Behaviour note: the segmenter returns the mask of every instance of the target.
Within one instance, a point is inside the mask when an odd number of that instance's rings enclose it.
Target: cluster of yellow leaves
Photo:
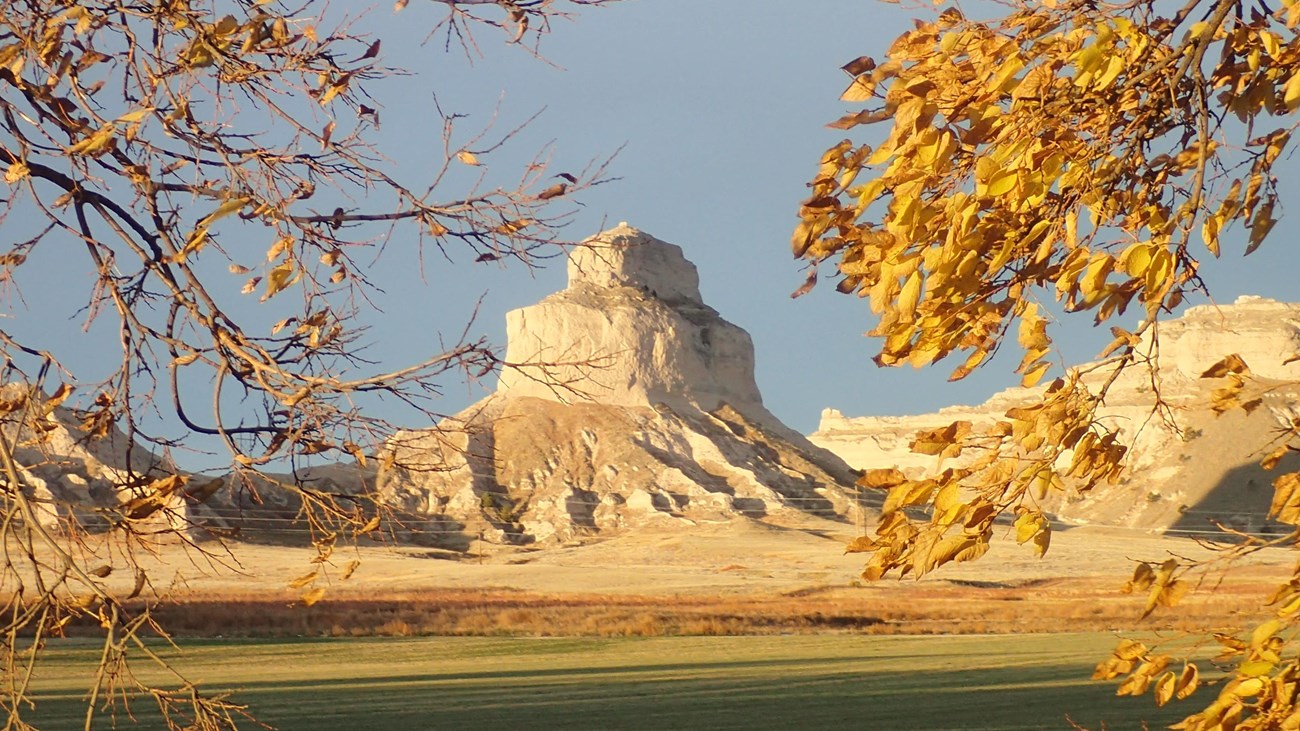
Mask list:
[[[180,65],[189,68],[205,68],[224,61],[234,61],[251,53],[271,51],[298,42],[305,34],[293,34],[284,18],[257,11],[242,22],[233,15],[226,15],[213,22],[202,22],[207,13],[182,12],[173,7],[172,24],[178,30],[189,30],[193,35],[188,47],[179,56]],[[224,70],[238,78],[240,72],[234,68]]]
[[[1219,103],[1253,125],[1261,114],[1286,114],[1300,103],[1300,45],[1268,29],[1279,21],[1258,13],[1178,36],[1161,19],[1136,20],[1072,4],[1068,11],[1028,5],[996,24],[972,23],[953,8],[898,38],[881,64],[865,56],[844,67],[854,79],[842,98],[868,107],[831,125],[843,128],[887,121],[890,132],[878,148],[843,141],[824,154],[792,240],[795,255],[818,263],[836,257],[840,290],[866,297],[881,320],[871,334],[884,339],[877,363],[927,365],[959,349],[970,354],[952,375],[960,379],[985,360],[1013,317],[1025,320],[1020,339],[1028,354],[1020,370],[1031,384],[1048,369],[1040,354],[1051,344],[1026,298],[1034,287],[1051,293],[1070,310],[1092,310],[1098,323],[1122,312],[1136,298],[1150,315],[1178,301],[1197,264],[1187,244],[1195,222],[1209,251],[1218,255],[1220,233],[1235,221],[1249,227],[1252,249],[1272,228],[1274,202],[1268,172],[1288,141],[1286,128],[1247,141],[1249,176],[1210,186],[1223,147],[1197,126],[1201,95],[1217,91]],[[1208,33],[1223,56],[1201,86],[1186,82],[1190,60],[1208,57],[1197,39]],[[1115,350],[1132,347],[1117,337]]]
[[[1286,627],[1283,621],[1274,618],[1261,624],[1252,631],[1249,642],[1223,633],[1214,635],[1223,650],[1213,661],[1219,665],[1235,665],[1235,670],[1223,684],[1218,696],[1203,710],[1186,718],[1170,728],[1186,731],[1209,731],[1217,729],[1265,730],[1274,729],[1293,731],[1300,728],[1300,707],[1296,706],[1300,668],[1295,660],[1284,660],[1281,654],[1287,642],[1277,634]],[[1163,700],[1157,687],[1157,703]],[[1178,698],[1186,697],[1180,692]]]
[[[1086,491],[1102,480],[1117,480],[1126,449],[1091,420],[1093,398],[1078,381],[1059,379],[1048,387],[1043,403],[1010,409],[1005,418],[979,429],[967,421],[957,421],[944,428],[917,432],[910,445],[913,452],[936,457],[936,475],[914,480],[896,468],[867,470],[857,483],[861,488],[887,490],[874,536],[861,536],[848,546],[847,552],[871,552],[862,577],[873,582],[895,570],[899,576],[922,576],[945,564],[975,559],[987,552],[996,521],[1006,513],[1016,514],[1012,527],[1018,544],[1032,543],[1038,556],[1047,553],[1053,528],[1041,505],[1051,491],[1063,491],[1069,478],[1077,489]],[[958,465],[940,470],[946,460],[961,460]]]
[[[1118,689],[1117,695],[1142,695],[1154,684],[1157,703],[1162,706],[1174,698],[1184,699],[1191,695],[1200,685],[1199,671],[1196,665],[1188,663],[1178,673],[1167,669],[1171,661],[1169,655],[1153,654],[1144,643],[1132,640],[1122,640],[1109,658],[1099,664],[1092,675],[1093,679],[1109,680],[1122,676],[1127,676]]]
[[[1218,695],[1201,711],[1189,716],[1172,728],[1188,731],[1209,731],[1213,729],[1300,730],[1300,658],[1282,656],[1286,643],[1281,634],[1293,629],[1300,612],[1300,572],[1276,590],[1266,605],[1273,607],[1273,617],[1252,629],[1249,640],[1223,633],[1213,635],[1222,650],[1213,663],[1232,668]],[[1129,674],[1116,691],[1118,695],[1141,695],[1147,691],[1155,674],[1170,658],[1150,655],[1142,644],[1125,640],[1112,657],[1100,664],[1093,678],[1110,679]],[[1188,569],[1171,558],[1157,567],[1139,562],[1132,579],[1123,588],[1124,593],[1147,593],[1143,617],[1161,606],[1172,606],[1188,591],[1188,580],[1180,577]],[[1236,407],[1251,412],[1263,402],[1258,396],[1244,400],[1243,392],[1252,377],[1249,365],[1238,354],[1230,354],[1204,371],[1200,377],[1227,381],[1211,393],[1211,405],[1219,414]],[[1300,526],[1300,472],[1289,472],[1276,477],[1269,517],[1294,526]],[[1155,701],[1160,705],[1190,696],[1199,686],[1195,666],[1188,664],[1179,678],[1167,672],[1154,682]],[[1277,447],[1260,461],[1263,469],[1274,469],[1285,455],[1297,450],[1293,443],[1300,435],[1300,419],[1293,419],[1281,428]]]
[[[1139,562],[1132,578],[1123,588],[1123,593],[1133,593],[1148,592],[1143,614],[1144,618],[1149,615],[1158,607],[1171,607],[1177,604],[1190,588],[1187,580],[1180,578],[1185,568],[1180,566],[1177,560],[1171,558],[1165,561],[1157,568],[1153,569],[1150,563]]]
[[[1300,602],[1295,596],[1296,588],[1293,584],[1289,590],[1287,606],[1278,611],[1280,618],[1268,620],[1254,628],[1248,640],[1217,632],[1214,637],[1220,647],[1220,654],[1211,661],[1217,666],[1229,666],[1233,668],[1214,700],[1205,708],[1170,728],[1186,731],[1206,731],[1226,729],[1283,729],[1293,731],[1300,728],[1300,707],[1296,706],[1300,667],[1294,659],[1286,660],[1281,654],[1287,642],[1278,634],[1285,628]],[[1172,660],[1169,655],[1153,653],[1143,642],[1127,639],[1121,641],[1110,657],[1098,664],[1093,679],[1108,680],[1124,677],[1115,691],[1118,696],[1139,696],[1152,689],[1156,704],[1162,706],[1174,699],[1183,700],[1195,693],[1202,685],[1199,669],[1195,664],[1185,662],[1180,672],[1167,669]],[[1159,581],[1148,566],[1144,583]]]
[[[1013,4],[1007,16],[989,23],[971,22],[954,8],[898,37],[882,61],[862,56],[844,67],[852,80],[842,99],[858,108],[830,125],[843,130],[884,122],[888,130],[877,147],[844,140],[824,153],[792,238],[793,254],[818,268],[832,262],[839,276],[837,290],[866,298],[879,321],[869,334],[882,340],[876,364],[924,366],[960,351],[952,379],[964,378],[1013,333],[1024,353],[1017,370],[1026,386],[1038,384],[1051,368],[1049,319],[1040,304],[1054,298],[1060,311],[1088,311],[1099,324],[1138,304],[1149,324],[1177,305],[1195,280],[1200,255],[1220,256],[1225,232],[1236,225],[1246,232],[1246,254],[1260,245],[1274,226],[1277,194],[1271,170],[1290,142],[1290,126],[1269,121],[1300,109],[1300,0],[1285,0],[1275,8],[1217,0],[1194,2],[1166,18],[1156,3],[1117,5],[1053,1]],[[1050,384],[1037,404],[1014,409],[987,429],[964,424],[917,435],[912,449],[937,458],[936,477],[911,479],[896,470],[870,470],[860,484],[889,491],[876,535],[859,539],[849,549],[872,553],[863,576],[922,575],[947,562],[978,557],[1003,515],[1017,541],[1045,552],[1051,541],[1043,498],[1067,486],[1082,491],[1119,478],[1126,447],[1095,418],[1099,400],[1073,375]],[[1241,647],[1246,659],[1212,705],[1181,728],[1300,728],[1300,717],[1291,721],[1295,662],[1277,665],[1277,626]],[[1196,666],[1168,671],[1169,658],[1130,644],[1097,669],[1099,678],[1125,677],[1119,692],[1133,696],[1154,687],[1158,703],[1189,696],[1199,684]],[[1189,586],[1183,565],[1141,563],[1127,589],[1145,595],[1145,613],[1176,604]],[[1205,373],[1222,381],[1212,395],[1216,411],[1257,408],[1248,366],[1233,356]],[[1272,516],[1300,525],[1300,472],[1276,478]],[[1116,326],[1104,354],[1123,368],[1136,361],[1141,337]],[[1296,423],[1263,463],[1274,467],[1300,437]],[[1279,600],[1279,622],[1286,624],[1300,607],[1300,593]]]

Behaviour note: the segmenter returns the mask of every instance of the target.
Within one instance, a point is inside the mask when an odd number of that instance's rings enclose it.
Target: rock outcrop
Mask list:
[[[380,481],[387,498],[403,511],[427,516],[426,531],[444,535],[444,542],[465,544],[474,537],[517,543],[563,540],[648,525],[689,524],[749,517],[775,519],[798,512],[851,517],[858,509],[852,471],[839,459],[782,424],[764,406],[754,378],[754,351],[749,335],[702,302],[696,269],[677,248],[623,224],[584,243],[570,255],[568,288],[508,315],[507,362],[494,395],[434,429],[402,432],[393,437]]]
[[[763,407],[754,376],[754,352],[749,333],[722,318],[702,301],[697,270],[677,246],[656,240],[623,224],[574,250],[568,260],[568,287],[531,306],[507,314],[507,365],[501,375],[498,393],[512,397],[533,397],[564,403],[588,401],[610,405],[644,407],[659,404],[710,410],[724,403],[769,423],[778,423]]]
[[[15,382],[0,386],[0,429],[13,449],[14,461],[37,520],[46,527],[102,531],[134,514],[133,523],[163,523],[179,529],[188,523],[188,508],[183,483],[160,483],[178,472],[172,463],[133,441],[111,424],[96,437],[81,428],[77,413],[61,406],[47,408],[47,397],[33,392],[27,385]],[[158,486],[163,485],[166,495],[156,495]],[[9,482],[0,475],[0,486]]]
[[[1161,414],[1155,412],[1156,392],[1150,369],[1135,366],[1112,385],[1100,417],[1108,428],[1116,429],[1130,449],[1129,470],[1119,485],[1098,488],[1085,495],[1068,493],[1057,498],[1055,509],[1061,519],[1076,522],[1092,522],[1160,530],[1205,530],[1216,520],[1247,530],[1267,530],[1272,474],[1258,468],[1259,453],[1281,421],[1288,424],[1300,405],[1300,362],[1286,362],[1300,351],[1300,305],[1244,296],[1231,305],[1190,307],[1181,317],[1160,324],[1157,374],[1160,397],[1169,408]],[[896,466],[915,477],[935,468],[935,458],[911,453],[908,445],[917,431],[938,429],[961,419],[978,426],[1002,418],[1008,409],[1035,401],[1038,389],[1011,388],[976,406],[952,406],[929,415],[849,418],[834,409],[824,409],[819,429],[808,438],[860,469]],[[1211,410],[1212,389],[1222,384],[1199,376],[1216,361],[1233,352],[1241,356],[1253,372],[1251,390],[1260,392],[1261,406],[1248,413],[1236,408],[1220,415]],[[1106,369],[1090,370],[1090,365],[1081,366],[1086,381],[1095,385],[1110,375]],[[1291,466],[1290,458],[1278,470]]]

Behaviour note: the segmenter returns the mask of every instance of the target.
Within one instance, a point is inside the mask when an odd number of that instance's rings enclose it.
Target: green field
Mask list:
[[[175,661],[209,688],[231,688],[267,722],[281,729],[540,729],[689,728],[1032,729],[1066,728],[1065,715],[1090,728],[1133,729],[1144,719],[1157,729],[1196,710],[1189,706],[1156,709],[1150,698],[1115,698],[1113,685],[1087,680],[1092,666],[1114,646],[1115,638],[1102,634],[1062,635],[917,637],[799,636],[588,639],[446,638],[187,642]],[[79,705],[97,651],[88,645],[71,642],[51,647],[50,660],[38,679],[38,708],[29,720],[46,729],[80,728],[83,710]],[[157,720],[145,713],[138,720],[141,727],[156,727]]]

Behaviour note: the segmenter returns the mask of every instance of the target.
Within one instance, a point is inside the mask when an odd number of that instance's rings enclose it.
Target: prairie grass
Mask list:
[[[1092,667],[1116,642],[1112,634],[1094,633],[964,637],[775,636],[605,639],[442,638],[263,641],[232,640],[191,642],[167,655],[213,688],[229,688],[265,721],[282,729],[564,728],[569,729],[647,728],[782,729],[786,728],[943,729],[1011,730],[1067,727],[1067,717],[1088,728],[1138,729],[1144,719],[1155,729],[1193,713],[1195,700],[1156,709],[1150,698],[1115,698],[1114,685],[1087,680]],[[73,640],[52,644],[50,660],[37,682],[37,723],[43,728],[78,728],[85,680],[97,652],[88,642]],[[148,728],[153,718],[147,702],[135,703],[135,724]]]
[[[528,593],[508,590],[434,590],[357,594],[338,591],[311,607],[298,605],[292,592],[277,596],[191,593],[152,607],[152,614],[168,631],[179,637],[407,637],[422,636],[645,637],[839,633],[878,635],[1025,633],[1151,629],[1178,631],[1236,627],[1265,614],[1260,602],[1268,585],[1240,582],[1189,595],[1180,606],[1139,622],[1144,597],[1124,595],[1111,583],[1088,579],[1062,579],[1009,585],[947,582],[895,583],[858,587],[813,587],[779,595],[651,596]],[[73,625],[67,629],[74,636],[84,629]]]

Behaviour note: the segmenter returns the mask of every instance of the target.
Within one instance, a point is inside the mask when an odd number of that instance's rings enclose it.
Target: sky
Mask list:
[[[1020,379],[1012,373],[1019,356],[1011,352],[960,383],[947,383],[953,362],[929,369],[880,369],[871,361],[879,342],[863,335],[875,324],[865,301],[838,293],[825,281],[807,297],[789,298],[804,278],[788,247],[797,209],[822,152],[846,135],[825,125],[848,110],[838,98],[849,80],[839,67],[862,54],[881,57],[896,36],[910,27],[917,10],[873,0],[819,0],[802,4],[768,0],[631,0],[584,11],[542,41],[548,65],[480,36],[485,56],[438,88],[439,98],[480,114],[499,105],[503,117],[519,119],[545,109],[520,147],[553,140],[559,161],[585,161],[620,149],[611,169],[621,179],[582,195],[583,210],[570,232],[590,233],[623,221],[681,247],[698,268],[705,301],[754,337],[759,385],[768,408],[798,431],[813,432],[823,408],[832,406],[851,416],[923,413],[956,403],[978,403]],[[1265,247],[1243,262],[1241,241],[1225,246],[1224,260],[1204,268],[1217,302],[1225,303],[1244,293],[1292,300],[1300,266],[1289,250],[1291,235],[1285,220]],[[526,305],[565,285],[562,265],[535,272],[498,271],[484,283],[485,300],[478,321],[493,338],[502,339],[504,311]],[[1087,316],[1067,319],[1054,331],[1067,362],[1090,360],[1110,339],[1108,327],[1097,330]],[[860,127],[852,132],[855,141],[869,141],[884,130]],[[449,398],[473,398],[452,389]],[[1297,172],[1294,159],[1280,165]]]
[[[928,370],[880,369],[871,360],[879,344],[863,335],[875,324],[865,301],[835,292],[830,276],[807,297],[789,298],[805,276],[790,254],[789,237],[821,153],[846,135],[824,126],[848,110],[837,98],[849,81],[839,67],[860,55],[880,56],[918,13],[935,12],[869,0],[626,0],[608,6],[578,9],[572,22],[561,22],[542,40],[540,61],[489,27],[476,32],[482,55],[444,50],[442,37],[426,38],[441,11],[437,3],[414,3],[395,16],[389,3],[375,5],[361,24],[383,37],[385,60],[413,72],[371,85],[383,122],[377,142],[399,177],[419,188],[441,152],[440,125],[431,111],[435,98],[443,110],[468,115],[457,123],[466,131],[491,122],[501,131],[540,115],[503,149],[484,158],[489,175],[510,181],[542,149],[556,170],[575,170],[617,152],[609,171],[617,180],[580,194],[580,211],[564,234],[578,240],[622,221],[680,247],[698,268],[704,301],[753,335],[759,385],[769,410],[798,431],[813,432],[825,406],[856,416],[924,413],[955,403],[977,403],[1018,381],[1014,351],[956,385],[947,383],[950,361]],[[474,262],[462,252],[448,261],[434,251],[418,249],[413,233],[399,229],[372,273],[384,291],[374,300],[384,311],[372,319],[366,356],[393,367],[420,360],[457,337],[472,314],[471,331],[504,346],[504,315],[566,286],[562,259],[533,268]],[[1224,259],[1203,269],[1217,300],[1226,304],[1242,293],[1296,300],[1297,259],[1291,251],[1295,223],[1284,220],[1264,247],[1243,262],[1240,238],[1225,245]],[[1054,332],[1066,362],[1090,359],[1110,338],[1085,317],[1067,318]],[[42,308],[65,292],[52,278],[50,287],[26,290],[27,312],[12,316],[16,328],[64,328],[78,317],[66,304],[55,316]],[[441,411],[449,414],[469,405],[493,385],[447,382]],[[115,347],[111,327],[82,338],[74,363],[92,364],[102,349]],[[321,4],[328,13],[361,13],[362,3]],[[1289,157],[1280,164],[1291,187],[1300,184],[1296,161]],[[884,130],[858,127],[853,140],[871,142]],[[1282,215],[1294,195],[1283,195]],[[447,199],[463,193],[451,185]]]

